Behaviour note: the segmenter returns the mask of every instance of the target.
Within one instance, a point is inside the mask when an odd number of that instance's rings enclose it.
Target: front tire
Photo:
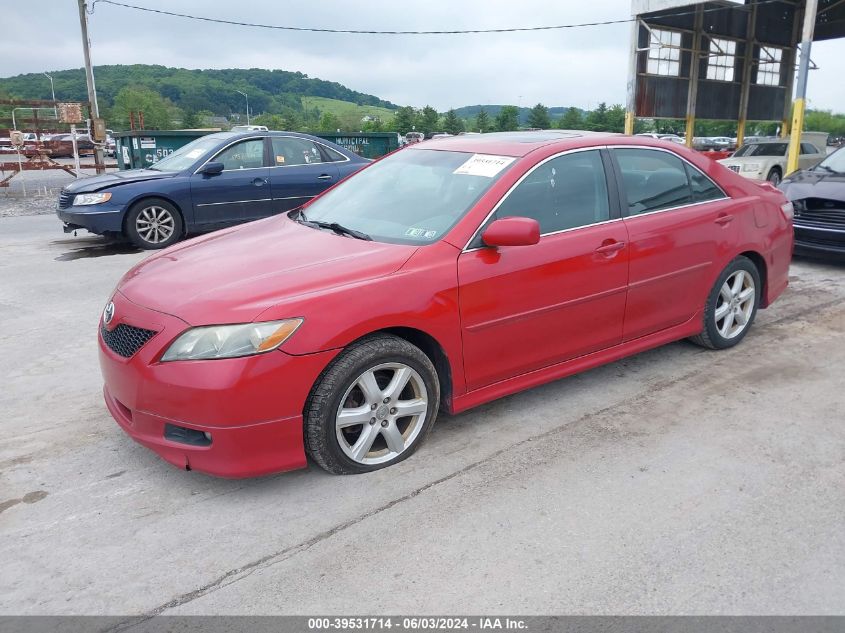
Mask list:
[[[319,377],[306,403],[304,413],[304,435],[306,452],[318,465],[333,474],[352,474],[369,472],[398,463],[413,454],[429,431],[438,413],[440,390],[436,371],[431,361],[421,350],[404,339],[388,334],[378,334],[356,342],[339,355]]]
[[[704,327],[702,333],[689,339],[693,342],[709,349],[724,349],[735,346],[745,337],[753,322],[758,308],[762,287],[759,272],[753,262],[745,256],[738,256],[721,273],[708,296],[704,312]]]
[[[127,236],[137,247],[147,250],[163,249],[173,244],[181,238],[183,231],[183,224],[181,215],[175,206],[165,200],[156,198],[147,198],[136,203],[128,212],[125,221],[125,232]]]

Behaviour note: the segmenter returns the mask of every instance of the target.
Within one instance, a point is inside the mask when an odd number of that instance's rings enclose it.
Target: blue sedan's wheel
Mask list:
[[[127,215],[125,223],[126,234],[135,245],[143,249],[161,249],[171,245],[181,238],[183,230],[182,220],[179,211],[170,203],[162,199],[150,198],[138,202],[132,207]]]

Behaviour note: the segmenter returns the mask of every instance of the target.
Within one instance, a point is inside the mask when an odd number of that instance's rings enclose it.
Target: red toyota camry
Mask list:
[[[678,145],[637,137],[571,132],[530,132],[456,137],[415,145],[382,159],[293,212],[191,240],[147,258],[122,277],[103,314],[98,338],[106,404],[119,425],[133,438],[177,466],[229,477],[251,476],[306,466],[306,456],[333,473],[360,473],[388,466],[409,457],[421,444],[442,407],[452,413],[685,337],[714,350],[735,346],[748,333],[758,308],[765,308],[786,289],[792,246],[792,207],[776,189],[754,183]]]

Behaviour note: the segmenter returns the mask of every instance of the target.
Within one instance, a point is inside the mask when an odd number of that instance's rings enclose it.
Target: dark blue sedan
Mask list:
[[[252,132],[248,133],[215,133],[197,139],[146,169],[130,170],[78,180],[62,189],[56,214],[65,224],[65,232],[83,229],[102,235],[124,235],[143,250],[165,248],[187,235],[208,231],[281,213],[300,206],[330,186],[371,162],[327,141],[308,135],[289,132]]]

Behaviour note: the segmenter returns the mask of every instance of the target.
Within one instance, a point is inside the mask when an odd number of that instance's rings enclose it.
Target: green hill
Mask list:
[[[202,70],[138,64],[140,65],[108,65],[94,67],[99,102],[102,109],[113,105],[115,97],[123,87],[148,88],[168,99],[184,111],[208,111],[222,116],[245,111],[244,98],[236,90],[249,94],[250,109],[254,114],[280,112],[285,108],[301,110],[303,97],[343,101],[353,106],[395,109],[395,105],[377,97],[352,90],[338,83],[309,77],[303,73],[278,70],[256,69],[218,69]],[[50,81],[39,72],[0,79],[0,93],[23,99],[51,99]],[[80,69],[52,71],[57,100],[86,101],[87,95],[84,72]]]
[[[304,96],[301,99],[303,109],[307,110],[316,109],[323,113],[330,113],[342,120],[349,118],[357,118],[358,121],[365,116],[377,117],[383,120],[389,119],[395,114],[395,110],[390,108],[371,105],[363,105],[343,100],[333,99],[324,97]]]

